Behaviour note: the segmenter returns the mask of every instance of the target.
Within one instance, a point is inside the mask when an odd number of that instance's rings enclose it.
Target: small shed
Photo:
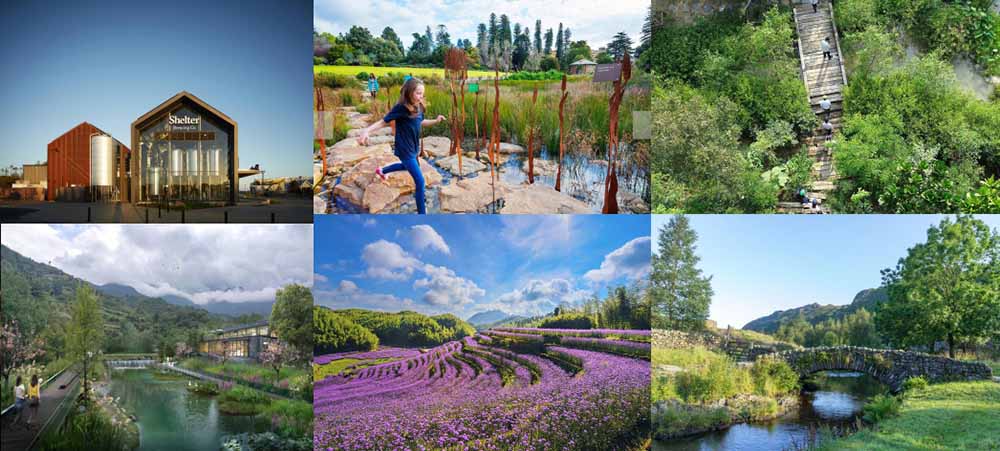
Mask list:
[[[593,61],[585,59],[581,59],[577,61],[570,64],[569,70],[569,74],[573,75],[582,74],[589,74],[593,73],[597,65],[597,63]]]

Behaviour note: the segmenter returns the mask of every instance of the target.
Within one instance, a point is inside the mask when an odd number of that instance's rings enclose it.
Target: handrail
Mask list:
[[[70,367],[74,366],[74,364],[70,364],[52,376],[48,379],[42,382],[42,383],[39,387],[39,391],[51,381],[58,377]],[[9,406],[0,411],[0,416],[5,415],[13,408],[15,404],[13,403]]]
[[[831,25],[833,28],[835,41],[836,41],[839,63],[842,75],[843,82],[842,86],[847,84],[846,71],[844,67],[844,55],[841,49],[839,41],[840,41],[839,35],[834,15],[834,9],[832,0],[830,6],[830,11]]]
[[[793,6],[793,16],[796,28],[796,32],[800,65],[801,78],[804,84],[807,98],[807,104],[811,104],[811,99],[809,95],[809,87],[806,75],[805,58],[804,49],[802,44],[801,33],[799,26],[799,22],[797,13],[797,9]]]
[[[53,422],[56,417],[62,417],[63,420],[77,397],[76,392],[78,391],[82,384],[79,383],[79,378],[73,378],[70,383],[73,388],[70,390],[57,407],[42,426],[28,447],[29,450],[33,449],[38,442]],[[68,400],[70,404],[66,404]]]

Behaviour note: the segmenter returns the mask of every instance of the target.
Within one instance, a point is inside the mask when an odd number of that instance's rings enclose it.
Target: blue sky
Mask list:
[[[601,0],[370,0],[361,4],[348,0],[314,0],[314,25],[318,31],[338,35],[346,32],[354,25],[366,27],[375,36],[379,36],[386,26],[391,26],[409,50],[413,33],[423,33],[428,25],[436,33],[438,24],[446,25],[453,42],[460,38],[476,42],[476,28],[479,23],[488,23],[490,13],[495,12],[499,20],[500,15],[507,14],[513,27],[515,23],[530,27],[533,35],[536,20],[541,20],[543,37],[546,29],[552,28],[555,37],[560,22],[571,31],[571,41],[586,40],[593,50],[606,45],[617,32],[625,31],[638,46],[642,25],[651,0],[618,0],[612,3]]]
[[[559,302],[579,303],[597,292],[603,297],[608,287],[629,283],[649,274],[649,220],[647,216],[560,215],[532,216],[455,215],[451,216],[316,216],[314,248],[314,293],[317,304],[335,308],[355,307],[388,311],[411,310],[429,314],[452,313],[465,318],[477,312],[496,309],[515,314],[530,315],[550,312]]]
[[[85,120],[130,146],[130,123],[183,89],[189,91],[234,119],[239,124],[239,156],[242,169],[259,162],[269,176],[309,175],[311,171],[312,20],[309,0],[246,2],[234,0],[206,1],[175,0],[158,2],[115,0],[99,2],[99,7],[84,2],[60,1],[27,1],[3,2],[0,24],[4,38],[0,50],[0,83],[3,87],[4,108],[0,109],[1,166],[45,161],[47,143]]]
[[[908,248],[926,240],[926,229],[941,222],[944,216],[934,215],[827,215],[821,216],[773,215],[690,215],[690,223],[698,234],[697,252],[701,259],[700,267],[704,274],[713,276],[712,285],[715,292],[710,312],[710,319],[716,320],[720,327],[741,327],[748,322],[771,313],[812,303],[843,305],[850,303],[860,290],[881,286],[880,270],[895,266],[898,260],[906,255]],[[667,215],[653,217],[653,239],[654,247],[658,232],[671,218]],[[978,216],[994,229],[1000,229],[1000,215]]]

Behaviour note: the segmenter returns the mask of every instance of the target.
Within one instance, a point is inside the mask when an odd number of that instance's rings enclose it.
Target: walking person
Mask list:
[[[827,140],[831,138],[833,133],[833,126],[829,119],[825,119],[822,125],[822,128],[826,133]]]
[[[832,106],[831,102],[828,100],[827,96],[824,96],[820,103],[822,109],[827,122],[830,118],[831,110]]]
[[[433,120],[424,120],[425,103],[424,98],[425,85],[419,78],[410,78],[404,83],[399,100],[393,107],[382,119],[362,130],[357,142],[362,145],[367,145],[370,132],[386,126],[390,121],[395,121],[395,134],[394,155],[401,161],[385,167],[376,168],[375,173],[383,181],[388,181],[387,174],[393,172],[406,170],[414,180],[416,205],[419,214],[426,214],[425,195],[425,181],[419,164],[418,155],[420,151],[420,135],[421,127],[425,125],[433,125],[445,120],[445,116],[439,115]]]
[[[811,0],[811,4],[815,13],[819,12],[818,11],[819,0]]]
[[[41,381],[39,376],[36,374],[31,377],[28,389],[27,398],[29,413],[27,421],[28,427],[32,427],[33,420],[37,417],[40,403],[40,385]]]
[[[379,85],[376,77],[374,73],[371,73],[368,82],[368,90],[370,93],[373,100],[377,99],[377,94],[379,89]]]
[[[829,37],[825,37],[821,43],[821,48],[823,52],[824,62],[828,59],[832,60],[833,58],[831,50],[831,44],[829,40]]]
[[[22,377],[18,376],[15,381],[14,394],[15,402],[14,406],[15,416],[11,424],[11,428],[15,427],[22,423],[23,411],[26,405],[26,392],[23,383]]]

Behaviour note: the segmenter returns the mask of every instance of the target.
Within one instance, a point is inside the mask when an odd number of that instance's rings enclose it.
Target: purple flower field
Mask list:
[[[633,330],[611,329],[572,329],[528,328],[498,328],[497,331],[512,333],[544,335],[567,336],[599,338],[614,337],[621,337],[633,341],[639,341],[650,342],[651,330]]]
[[[403,359],[414,357],[420,355],[420,351],[416,349],[397,348],[389,347],[381,347],[375,351],[359,352],[345,352],[341,353],[320,355],[313,358],[313,363],[318,364],[325,364],[335,360],[347,358],[366,360],[370,360],[386,358]]]
[[[349,376],[332,376],[315,383],[314,398],[315,422],[314,445],[317,450],[615,450],[633,448],[648,435],[650,407],[650,367],[648,361],[609,353],[551,345],[545,345],[545,357],[492,347],[495,342],[467,337],[400,360],[365,368]]]

